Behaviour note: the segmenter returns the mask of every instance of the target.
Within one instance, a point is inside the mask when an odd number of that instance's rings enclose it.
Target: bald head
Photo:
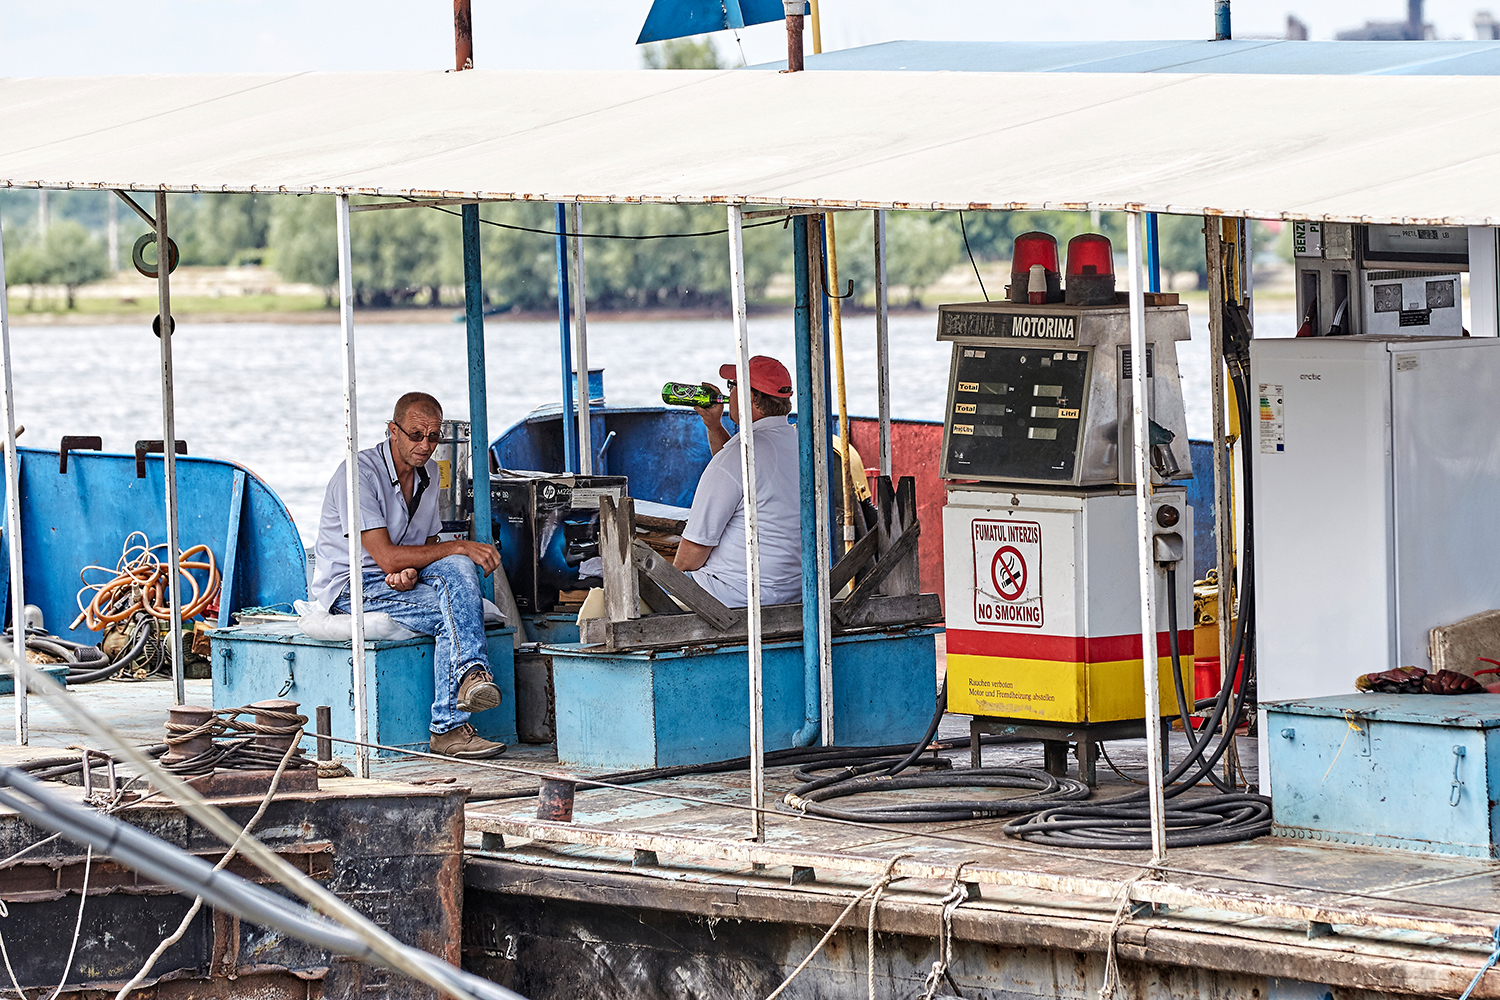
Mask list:
[[[393,413],[393,419],[397,424],[404,425],[407,421],[408,413],[417,412],[441,421],[442,417],[442,409],[437,399],[430,394],[414,391],[402,395],[396,402]]]

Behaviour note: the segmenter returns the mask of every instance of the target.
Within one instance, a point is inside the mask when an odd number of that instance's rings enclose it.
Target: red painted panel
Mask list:
[[[1051,636],[1017,632],[999,632],[965,629],[948,629],[947,634],[947,653],[981,655],[1003,655],[1017,658],[1096,663],[1140,658],[1141,653],[1141,636],[1136,634],[1096,637]],[[1184,658],[1192,657],[1194,649],[1194,635],[1191,629],[1179,631],[1179,655]],[[1158,657],[1170,656],[1169,632],[1159,632],[1157,637]],[[1003,642],[1003,654],[995,647]]]
[[[941,423],[905,420],[892,420],[892,460],[893,480],[909,475],[915,478],[918,516],[923,529],[918,547],[922,591],[943,595],[942,511],[946,495],[940,475],[943,427]],[[879,420],[866,417],[850,417],[853,445],[873,477],[879,472]]]

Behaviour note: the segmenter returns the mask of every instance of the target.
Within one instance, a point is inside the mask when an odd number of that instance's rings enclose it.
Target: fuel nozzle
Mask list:
[[[1176,435],[1152,419],[1149,423],[1149,449],[1152,468],[1162,480],[1173,480],[1180,472],[1180,466],[1171,448],[1171,444]]]

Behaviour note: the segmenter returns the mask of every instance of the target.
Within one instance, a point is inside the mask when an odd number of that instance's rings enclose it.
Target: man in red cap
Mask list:
[[[763,604],[795,603],[801,599],[801,541],[798,439],[795,427],[786,420],[791,408],[792,380],[785,366],[771,357],[754,356],[749,364],[755,456],[757,516]],[[744,502],[738,434],[731,436],[722,423],[724,405],[696,409],[705,424],[712,457],[699,482],[674,564],[727,606],[742,607],[747,604]],[[720,368],[720,377],[728,381],[728,409],[731,420],[741,428],[735,366],[726,364]],[[717,394],[717,386],[704,383]]]

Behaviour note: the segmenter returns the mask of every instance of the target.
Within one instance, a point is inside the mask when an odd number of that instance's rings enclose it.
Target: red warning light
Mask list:
[[[1067,255],[1067,280],[1065,300],[1070,305],[1102,305],[1113,304],[1115,300],[1115,279],[1112,248],[1109,240],[1102,235],[1090,233],[1077,236],[1069,241]]]
[[[1057,240],[1049,234],[1035,231],[1022,234],[1016,237],[1013,247],[1010,293],[1010,301],[1021,303],[1036,301],[1030,292],[1032,269],[1037,266],[1042,267],[1045,280],[1045,297],[1040,301],[1051,302],[1062,302],[1060,271]]]

